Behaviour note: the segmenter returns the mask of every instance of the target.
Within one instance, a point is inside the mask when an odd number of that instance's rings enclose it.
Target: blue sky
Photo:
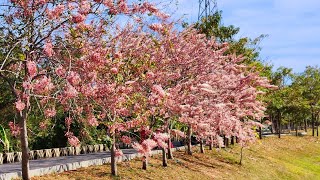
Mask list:
[[[239,37],[249,37],[254,38],[262,34],[266,34],[269,36],[264,39],[260,45],[262,47],[261,58],[267,62],[274,64],[275,68],[282,66],[293,68],[294,72],[302,72],[307,65],[320,65],[320,0],[238,0],[217,0],[218,5],[218,9],[223,11],[223,23],[226,25],[234,25],[240,28]],[[198,7],[198,0],[166,0],[171,2],[171,12],[175,11],[173,17],[184,17],[188,23],[197,21]]]

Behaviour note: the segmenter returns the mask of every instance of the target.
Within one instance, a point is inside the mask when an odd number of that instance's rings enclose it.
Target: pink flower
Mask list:
[[[51,78],[47,78],[46,76],[42,76],[42,78],[40,79],[38,79],[34,82],[33,87],[35,92],[40,94],[49,92],[50,91],[54,88],[54,86],[52,82],[51,83]]]
[[[144,2],[143,4],[143,8],[144,7],[151,13],[156,13],[160,11],[153,5],[147,2]]]
[[[24,89],[31,89],[32,87],[31,83],[27,81],[24,81],[22,86],[23,86]]]
[[[146,78],[149,79],[153,79],[155,76],[153,72],[147,72],[146,74]]]
[[[158,144],[154,140],[150,139],[145,139],[147,140],[144,140],[141,144],[137,143],[136,142],[132,144],[132,147],[140,153],[144,155],[145,156],[149,156],[151,152],[151,150],[157,146]]]
[[[157,145],[162,148],[167,149],[168,147],[168,145],[165,141],[157,140]]]
[[[78,138],[72,135],[73,136],[68,137],[68,141],[70,145],[74,147],[78,146],[80,142]]]
[[[55,71],[57,75],[61,77],[65,75],[64,74],[66,73],[66,70],[62,67],[64,66],[59,65],[61,66],[57,67]]]
[[[70,71],[67,77],[68,82],[72,85],[76,85],[80,83],[81,81],[80,75],[76,72],[72,71]]]
[[[154,23],[150,25],[149,28],[157,32],[162,32],[163,28],[162,24],[156,23]]]
[[[53,107],[52,109],[46,109],[44,112],[45,117],[54,117],[56,115],[56,111]]]
[[[122,142],[126,144],[131,144],[131,138],[127,136],[122,136],[121,139]]]
[[[20,100],[16,101],[18,102],[15,102],[16,109],[20,112],[25,109],[25,103]]]
[[[115,67],[114,67],[110,69],[111,73],[113,74],[117,74],[118,73],[118,69]]]
[[[124,155],[123,154],[122,150],[118,149],[115,150],[115,155],[116,157],[120,157]]]
[[[163,141],[167,141],[170,137],[167,133],[155,133],[154,135],[154,139],[157,140]]]
[[[121,52],[117,52],[114,54],[114,58],[118,59],[122,58],[122,56]]]
[[[154,135],[154,139],[157,143],[159,147],[165,148],[169,147],[168,146],[166,142],[170,137],[168,134],[164,133],[155,133]]]
[[[184,132],[174,129],[172,129],[171,132],[172,133],[175,135],[177,135],[181,137],[185,137],[185,136]]]
[[[56,18],[60,16],[62,13],[64,9],[64,5],[60,5],[60,4],[58,5],[52,10],[51,11],[47,9],[46,11],[48,19],[49,19],[51,20]]]
[[[37,66],[35,62],[33,61],[27,61],[27,66],[28,72],[31,77],[35,77],[37,74]]]
[[[155,15],[161,19],[165,20],[166,19],[170,17],[170,15],[165,13],[160,12],[156,12]]]
[[[47,0],[38,0],[34,1],[36,5],[43,5],[49,1]]]
[[[122,108],[117,111],[121,116],[130,116],[130,112],[129,109],[125,108]]]
[[[114,7],[113,0],[104,0],[103,3],[103,4],[109,8],[113,8]]]
[[[10,121],[9,124],[10,129],[12,136],[17,137],[19,134],[20,136],[21,130],[20,131],[21,128],[17,125],[13,123],[15,122]]]
[[[90,2],[89,2],[85,0],[81,2],[80,5],[80,11],[78,11],[82,14],[88,14],[90,12],[90,8],[91,8]]]
[[[97,52],[93,53],[90,57],[90,61],[91,60],[96,63],[99,63],[102,59],[102,58],[100,53],[95,53]]]
[[[66,117],[68,118],[65,118],[65,123],[67,127],[67,129],[70,129],[70,126],[72,122],[72,119],[70,117]]]
[[[46,56],[51,57],[52,57],[54,53],[52,44],[49,40],[44,46],[44,47],[43,51]]]
[[[152,90],[156,93],[161,97],[163,97],[161,98],[165,97],[166,94],[162,87],[159,85],[153,85],[152,88]]]
[[[39,127],[42,131],[43,130],[47,129],[47,127],[46,123],[42,122],[40,122]]]
[[[92,115],[90,115],[88,119],[88,123],[92,126],[98,126],[99,124],[96,118]]]
[[[77,14],[72,16],[72,21],[75,23],[80,23],[84,21],[86,17],[84,15],[80,14]]]
[[[118,6],[121,12],[125,14],[129,12],[128,9],[127,2],[126,4],[125,0],[122,0],[118,1]]]

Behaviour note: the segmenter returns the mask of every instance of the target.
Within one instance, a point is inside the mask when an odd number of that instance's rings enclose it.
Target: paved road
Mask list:
[[[73,156],[67,156],[52,158],[34,160],[30,160],[30,169],[36,169],[48,167],[58,165],[71,163],[90,160],[99,159],[110,157],[110,152],[100,152],[98,153],[84,154]],[[19,162],[17,163],[12,163],[4,164],[0,165],[0,174],[7,173],[17,172],[21,171],[21,163]],[[122,152],[126,155],[136,153],[136,151],[132,149],[126,149]]]
[[[79,168],[86,167],[94,165],[100,165],[110,163],[111,159],[110,152],[97,152],[99,153],[84,154],[73,156],[67,156],[52,158],[43,159],[35,160],[30,160],[30,173],[29,171],[31,177],[35,176],[39,176],[52,173],[58,173],[60,172],[74,170]],[[21,163],[13,163],[11,164],[4,164],[0,165],[0,180],[6,180],[21,177]],[[133,149],[122,149],[124,155],[118,158],[118,161],[124,161],[133,159],[142,155],[138,153]],[[172,151],[180,150],[184,150],[186,148],[183,146],[179,146],[181,147],[172,148]],[[153,150],[151,154],[158,154],[162,153],[162,150]]]
[[[111,159],[110,156],[110,152],[97,152],[99,153],[84,154],[73,156],[65,156],[53,158],[42,159],[34,160],[30,160],[30,171],[31,176],[35,176],[40,175],[56,172],[61,172],[89,166],[94,165],[99,165],[109,163]],[[0,165],[0,180],[4,180],[21,176],[21,162],[17,163],[5,164]],[[138,155],[134,149],[122,149],[124,155],[121,160],[129,160],[138,156]]]

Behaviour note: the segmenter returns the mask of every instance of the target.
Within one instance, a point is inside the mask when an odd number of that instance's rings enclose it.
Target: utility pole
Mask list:
[[[216,0],[199,0],[199,6],[198,17],[198,21],[201,21],[202,18],[206,18],[210,15],[214,14],[217,9],[217,4]]]

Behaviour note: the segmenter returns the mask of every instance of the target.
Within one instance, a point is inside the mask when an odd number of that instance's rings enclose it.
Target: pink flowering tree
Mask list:
[[[254,135],[254,131],[246,126],[253,127],[255,124],[249,120],[259,119],[264,116],[264,106],[257,96],[261,93],[258,88],[274,88],[269,83],[267,79],[259,76],[255,73],[250,72],[247,67],[241,64],[242,58],[224,54],[228,48],[227,44],[218,44],[213,40],[209,40],[203,35],[199,34],[194,30],[190,29],[180,32],[165,33],[170,27],[162,25],[157,30],[161,38],[161,48],[155,52],[154,56],[165,60],[157,62],[158,68],[152,72],[157,86],[157,90],[160,98],[153,98],[156,100],[161,99],[161,96],[166,97],[162,104],[160,112],[165,116],[178,116],[180,121],[188,126],[188,153],[191,154],[191,135],[193,129],[199,140],[208,139],[212,142],[222,145],[221,138],[222,135],[228,138],[232,136],[237,136],[240,141],[249,139]]]
[[[147,165],[147,159],[154,147],[159,146],[164,150],[170,146],[170,125],[173,117],[188,126],[188,153],[191,153],[191,135],[193,131],[200,141],[208,138],[213,142],[221,143],[221,134],[227,137],[236,136],[241,140],[246,141],[252,137],[252,122],[246,119],[256,119],[263,116],[263,104],[257,100],[259,86],[269,87],[267,80],[249,72],[241,63],[241,58],[224,54],[228,46],[208,39],[193,29],[188,29],[181,32],[174,30],[173,25],[165,22],[167,16],[150,4],[145,2],[129,4],[124,0],[78,0],[73,1],[59,0],[55,1],[41,0],[12,0],[3,5],[6,16],[1,16],[0,24],[6,38],[12,39],[5,48],[7,56],[1,57],[0,76],[8,83],[15,98],[15,105],[21,125],[12,125],[13,132],[20,132],[23,156],[22,167],[23,179],[29,179],[27,124],[29,114],[35,107],[32,102],[38,102],[36,107],[40,107],[44,117],[53,118],[58,110],[65,111],[66,136],[70,145],[75,146],[79,145],[79,139],[72,133],[71,124],[77,121],[85,125],[95,127],[102,123],[108,127],[107,131],[112,140],[111,147],[111,170],[113,175],[117,175],[116,156],[121,156],[123,152],[116,146],[119,140],[131,145],[144,155],[144,170]],[[159,127],[152,127],[151,117],[159,117],[164,120],[159,132]],[[153,14],[160,23],[148,24],[146,14]],[[117,23],[116,16],[128,20],[126,25]],[[141,135],[134,140],[127,135],[135,131]]]
[[[117,26],[105,27],[105,25],[100,23],[96,26],[90,29],[90,34],[82,33],[89,30],[81,28],[74,29],[66,36],[69,44],[56,44],[55,59],[57,66],[55,71],[63,85],[62,91],[57,94],[57,98],[66,111],[70,112],[69,121],[80,119],[89,125],[96,126],[100,123],[105,124],[108,128],[108,133],[112,140],[111,147],[111,164],[112,174],[117,175],[116,160],[116,156],[122,154],[120,149],[116,148],[118,139],[124,140],[128,144],[131,140],[127,137],[122,137],[123,135],[135,130],[140,131],[150,131],[148,119],[152,114],[149,105],[149,98],[154,92],[154,85],[149,76],[148,71],[157,68],[157,62],[160,59],[154,59],[152,55],[158,46],[156,38],[149,33],[142,31],[145,27],[152,29],[153,25],[147,26],[133,26],[129,24],[123,27]],[[160,135],[151,132],[139,139],[144,148],[138,148],[140,144],[133,145],[140,153],[143,149],[146,162],[154,143],[160,146],[164,144],[160,139],[149,139],[152,137],[161,137]],[[69,57],[65,57],[64,53],[68,53]],[[112,36],[108,34],[113,29]],[[71,131],[69,136],[73,137]],[[81,41],[82,38],[88,41]],[[63,49],[65,46],[70,48]]]
[[[5,57],[1,56],[0,75],[9,85],[15,98],[15,105],[21,125],[12,125],[13,132],[20,133],[22,154],[22,171],[23,179],[30,179],[29,175],[27,123],[28,117],[34,108],[39,107],[46,118],[53,118],[56,114],[57,108],[61,108],[69,114],[65,121],[67,128],[66,136],[70,144],[74,146],[79,144],[78,138],[73,135],[70,126],[74,120],[93,126],[97,126],[100,120],[106,120],[110,126],[117,121],[124,121],[125,117],[130,116],[135,101],[142,99],[134,90],[138,89],[140,84],[135,85],[143,71],[144,66],[139,72],[139,66],[129,58],[124,58],[120,49],[129,48],[126,53],[133,45],[137,53],[140,48],[149,48],[142,44],[144,36],[136,38],[143,34],[131,34],[131,44],[121,47],[119,40],[126,41],[126,35],[130,35],[129,28],[123,31],[118,31],[113,19],[118,15],[123,15],[131,18],[141,24],[146,13],[152,14],[161,19],[168,17],[151,4],[147,3],[134,3],[129,6],[125,0],[114,1],[108,0],[84,0],[74,1],[58,0],[54,1],[42,0],[10,0],[2,3],[0,25],[3,30],[3,36],[8,39],[7,46],[2,48],[6,53]],[[112,151],[112,161],[114,165],[116,149],[113,144]],[[117,129],[109,128],[109,132],[112,137],[117,133]],[[116,169],[113,165],[112,174],[116,174]],[[38,102],[38,106],[33,106],[34,102]]]

